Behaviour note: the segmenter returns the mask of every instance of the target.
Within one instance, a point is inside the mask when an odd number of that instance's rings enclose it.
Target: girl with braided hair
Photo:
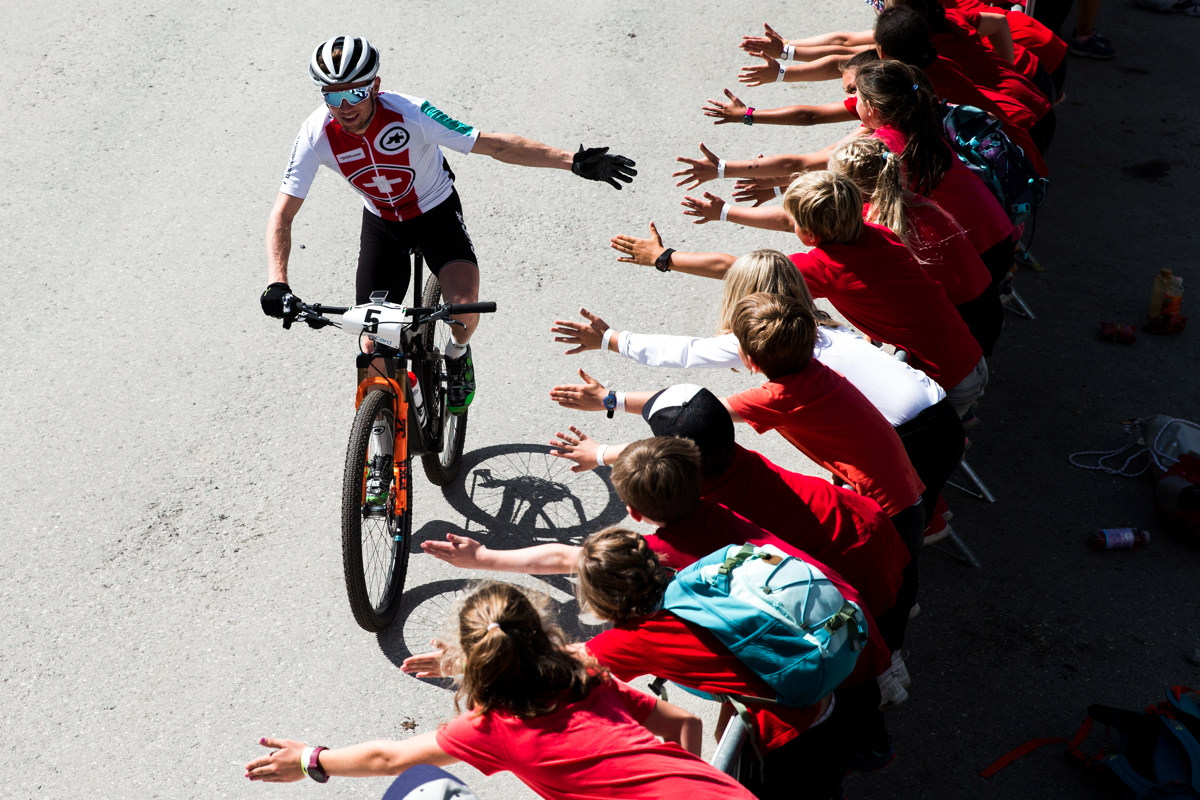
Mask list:
[[[523,589],[508,584],[488,582],[468,596],[459,614],[458,627],[462,682],[455,701],[468,709],[437,730],[400,741],[373,741],[337,749],[313,748],[300,741],[264,738],[259,742],[274,751],[247,764],[246,778],[274,782],[298,781],[307,775],[323,783],[331,775],[355,777],[399,774],[418,764],[445,766],[462,760],[486,774],[509,770],[539,795],[550,800],[608,800],[612,798],[698,800],[751,800],[752,795],[735,780],[700,759],[701,721],[686,711],[638,691],[616,679],[593,661],[567,649],[561,630],[544,619]],[[432,663],[423,675],[441,675],[443,667]]]
[[[927,274],[944,289],[986,356],[990,356],[1003,324],[1003,309],[998,293],[992,285],[987,267],[971,245],[962,227],[938,204],[907,189],[900,159],[877,137],[860,137],[840,146],[831,156],[829,166],[831,172],[845,176],[855,183],[863,194],[865,220],[891,230],[904,243]]]

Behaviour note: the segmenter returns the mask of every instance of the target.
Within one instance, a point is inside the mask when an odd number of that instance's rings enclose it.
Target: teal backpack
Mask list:
[[[775,697],[716,696],[686,687],[680,688],[710,699],[762,702],[801,707],[812,705],[831,693],[853,670],[868,633],[864,612],[844,595],[820,569],[773,546],[745,545],[724,547],[678,572],[665,591],[663,609],[712,632],[738,659],[763,679],[775,692]]]
[[[1001,123],[985,111],[970,105],[953,105],[942,101],[941,107],[943,135],[955,155],[974,173],[979,176],[997,198],[1013,223],[1020,224],[1030,219],[1045,200],[1049,181],[1039,175],[1021,147],[1012,142],[1002,128]]]

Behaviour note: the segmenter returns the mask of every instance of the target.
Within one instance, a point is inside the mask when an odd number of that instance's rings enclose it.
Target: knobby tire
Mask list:
[[[391,485],[388,502],[381,508],[375,507],[368,514],[365,507],[367,469],[370,459],[377,455],[371,432],[377,419],[386,426],[385,436],[394,437],[394,410],[390,391],[375,390],[365,396],[356,414],[349,440],[344,474],[342,504],[342,537],[344,576],[352,613],[357,623],[367,631],[378,632],[388,627],[397,614],[402,596],[412,539],[411,457],[401,465],[399,486]],[[404,496],[404,513],[396,514],[401,492]]]
[[[427,323],[421,333],[421,340],[426,352],[432,353],[436,347],[440,355],[436,359],[423,362],[418,373],[423,395],[431,418],[430,429],[435,431],[440,425],[445,427],[441,437],[441,451],[422,454],[422,463],[428,480],[436,486],[446,486],[456,478],[460,471],[468,418],[468,412],[453,416],[446,409],[447,396],[443,354],[450,337],[450,327],[443,323]],[[422,305],[428,307],[440,305],[442,301],[440,286],[436,276],[430,275],[423,286]]]

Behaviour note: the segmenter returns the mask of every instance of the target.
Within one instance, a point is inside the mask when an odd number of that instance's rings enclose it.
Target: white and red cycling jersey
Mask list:
[[[332,117],[324,104],[307,118],[298,134],[280,191],[294,197],[305,198],[320,165],[324,165],[344,176],[363,197],[366,208],[376,215],[388,220],[406,220],[416,217],[446,200],[453,190],[453,177],[439,147],[444,146],[465,154],[470,153],[478,137],[478,130],[449,117],[424,100],[397,93],[379,92],[376,97],[376,110],[363,134],[348,134]]]

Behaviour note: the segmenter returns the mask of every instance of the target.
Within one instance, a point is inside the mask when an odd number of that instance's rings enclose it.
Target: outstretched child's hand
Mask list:
[[[552,388],[550,392],[550,397],[561,406],[578,410],[593,411],[603,410],[603,398],[608,394],[603,385],[580,368],[578,374],[585,383],[573,385],[559,385]]]
[[[446,653],[446,644],[436,639],[432,639],[429,643],[433,650],[425,653],[412,655],[404,660],[400,668],[404,672],[412,675],[417,678],[435,678],[446,677],[443,666]]]
[[[717,178],[720,159],[701,142],[700,149],[704,157],[703,159],[697,159],[685,157],[677,157],[676,161],[689,165],[686,169],[673,173],[673,177],[683,177],[676,185],[690,190],[703,183]]]
[[[422,542],[421,547],[423,552],[462,569],[483,569],[489,566],[482,562],[482,558],[488,549],[478,541],[468,537],[447,533],[445,541],[433,540]]]
[[[553,341],[574,345],[573,349],[566,350],[564,354],[577,354],[586,351],[600,349],[604,333],[609,329],[609,325],[602,319],[585,308],[581,308],[579,314],[585,318],[586,322],[576,322],[568,320],[555,320],[551,333],[558,334]]]
[[[777,59],[764,54],[758,54],[764,61],[763,65],[741,67],[738,78],[740,82],[752,87],[783,80],[783,69]]]
[[[723,89],[725,96],[729,99],[729,103],[711,99],[706,100],[708,104],[702,108],[705,115],[716,118],[713,124],[718,125],[737,122],[743,122],[748,106],[731,92],[727,89]]]
[[[625,235],[618,235],[611,238],[610,245],[613,249],[626,254],[616,260],[620,262],[641,264],[647,266],[653,266],[656,260],[666,249],[654,222],[649,222],[650,238],[641,238]]]
[[[257,740],[260,745],[272,749],[271,753],[251,761],[245,766],[245,777],[253,781],[280,782],[293,782],[305,778],[298,759],[307,745],[302,741],[278,739],[264,737]]]
[[[722,210],[726,204],[724,200],[706,190],[701,198],[686,196],[681,203],[685,208],[683,215],[697,217],[693,224],[702,224],[720,219]]]
[[[758,206],[781,195],[779,181],[788,179],[770,178],[763,178],[759,179],[751,178],[739,180],[736,184],[732,196],[733,200],[740,203],[751,202],[753,206]]]
[[[575,466],[571,467],[572,472],[579,473],[591,470],[597,466],[596,455],[599,445],[579,428],[571,426],[569,435],[557,431],[554,438],[550,440],[550,445],[559,449],[551,450],[551,455],[563,458],[574,462]]]
[[[740,45],[741,49],[753,55],[767,56],[778,58],[782,55],[786,40],[766,23],[764,23],[764,36],[759,37],[753,36],[744,36]]]

